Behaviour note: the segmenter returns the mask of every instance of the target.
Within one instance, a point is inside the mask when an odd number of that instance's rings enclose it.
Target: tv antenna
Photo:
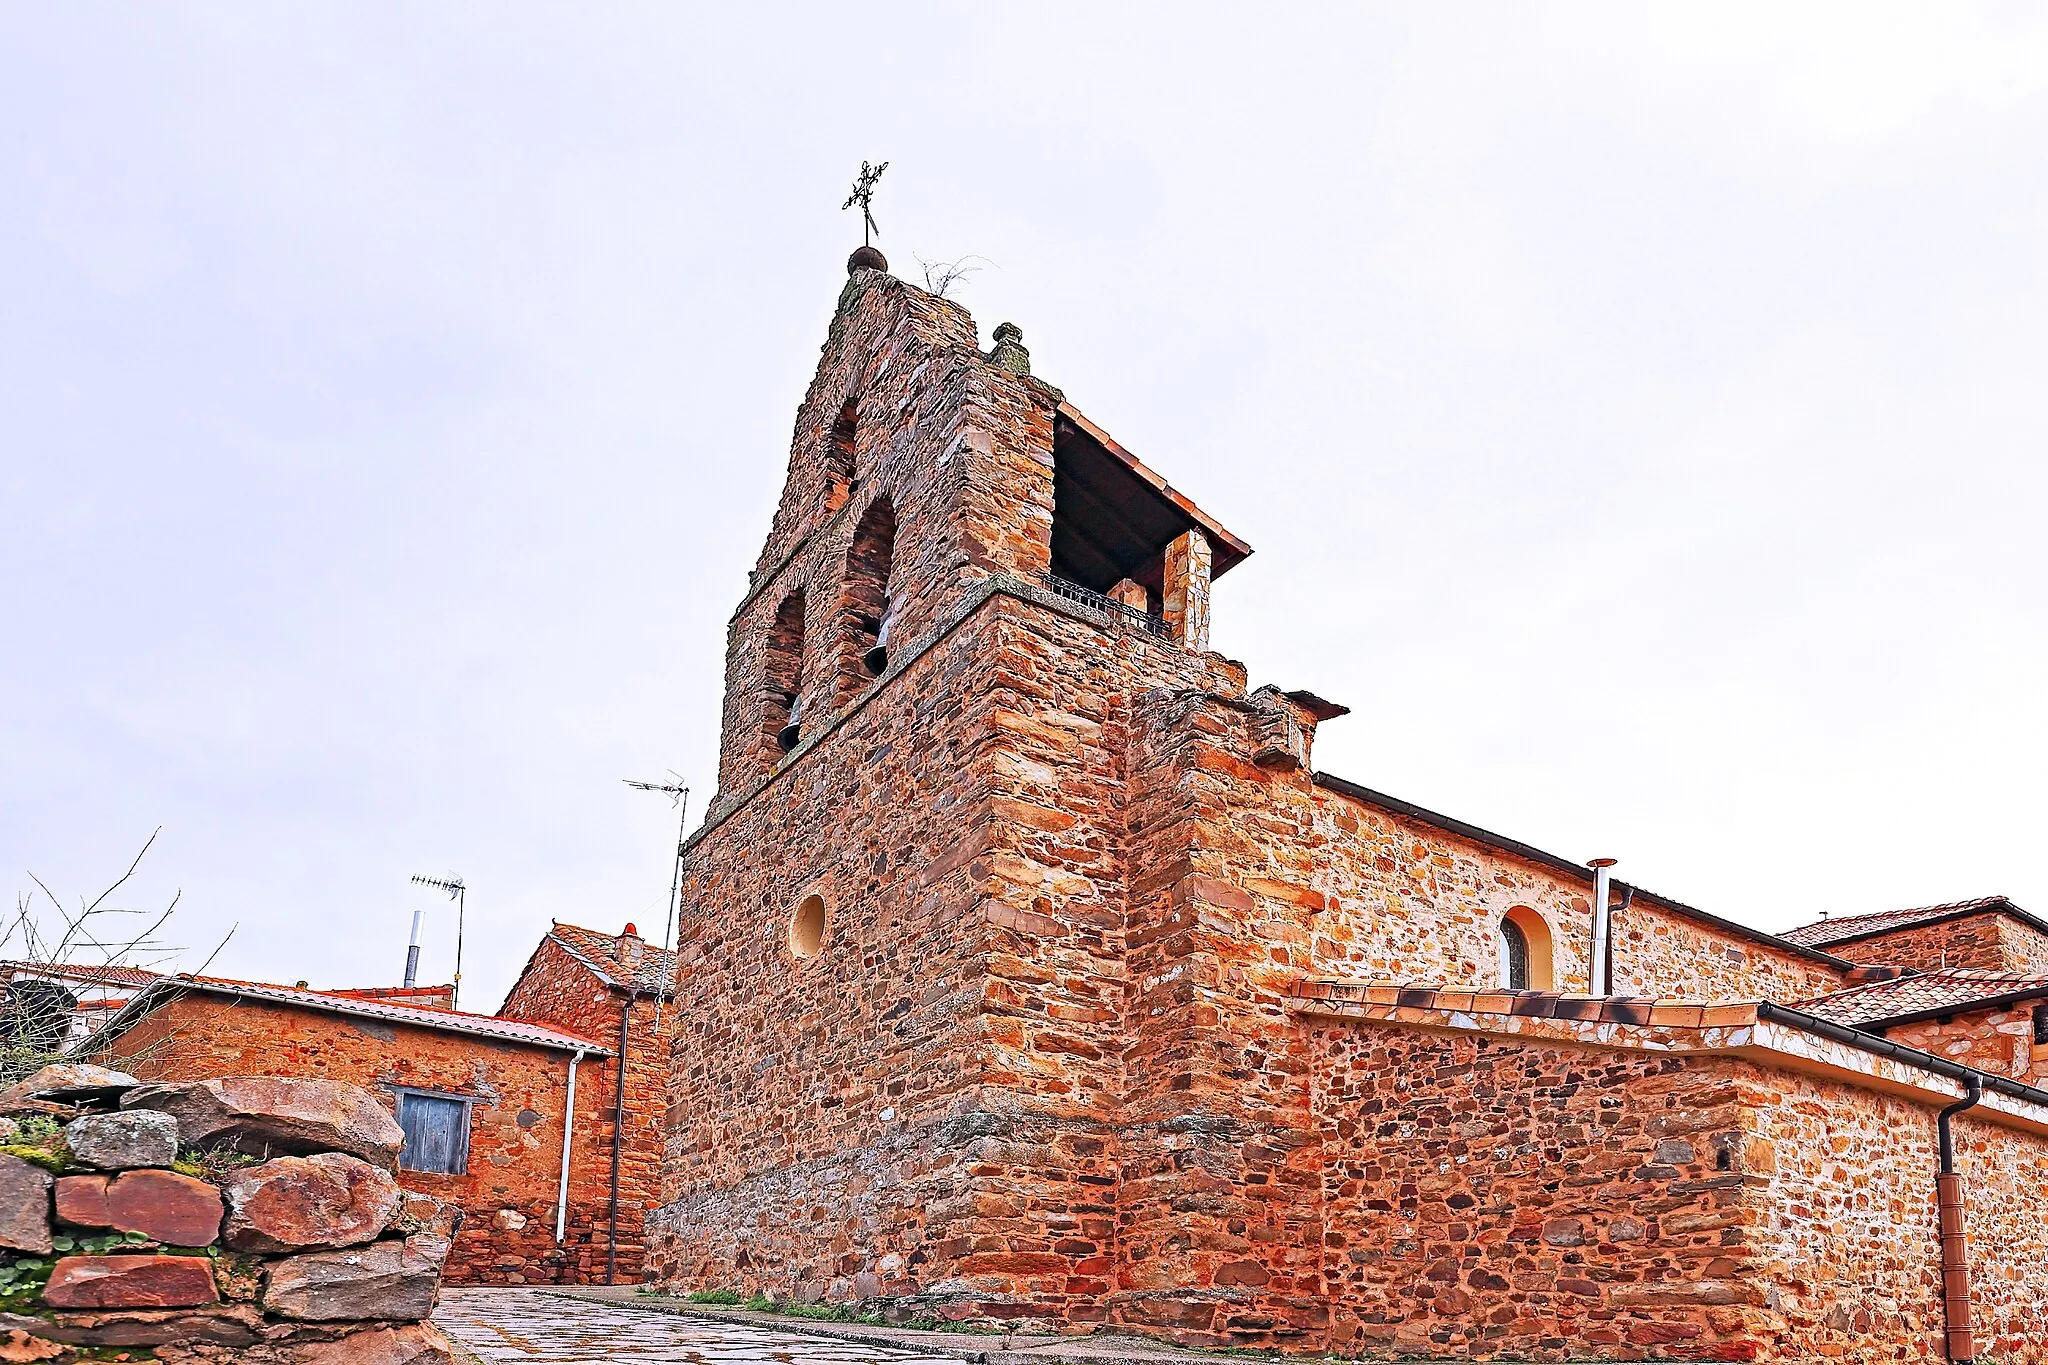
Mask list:
[[[842,207],[842,211],[858,204],[862,209],[864,230],[863,246],[870,245],[870,235],[879,235],[879,230],[872,217],[871,206],[875,186],[890,164],[886,161],[877,166],[872,166],[864,159],[852,191]]]
[[[456,961],[451,994],[450,1009],[459,1008],[464,923],[466,907],[466,887],[461,877],[452,875],[444,879],[415,874],[410,880],[415,884],[445,891],[458,903],[458,932]],[[410,977],[417,951],[409,950],[408,976]]]
[[[673,925],[676,917],[680,875],[687,827],[689,788],[674,771],[670,770],[668,783],[653,783],[625,778],[626,785],[635,789],[669,795],[673,809],[679,809],[679,823],[669,904],[665,918],[662,948],[664,977],[656,993],[655,1030],[658,1037],[664,995],[673,987],[668,965]]]

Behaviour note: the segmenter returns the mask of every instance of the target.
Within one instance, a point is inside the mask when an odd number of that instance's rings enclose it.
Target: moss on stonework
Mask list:
[[[32,1145],[19,1143],[0,1145],[0,1153],[27,1161],[55,1174],[64,1174],[72,1168],[73,1163],[68,1149],[59,1138],[50,1146]]]
[[[210,1248],[206,1253],[212,1261],[216,1288],[225,1302],[253,1302],[261,1295],[263,1264],[259,1257]]]

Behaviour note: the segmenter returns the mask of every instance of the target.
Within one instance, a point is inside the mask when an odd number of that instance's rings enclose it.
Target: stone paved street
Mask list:
[[[963,1365],[958,1359],[779,1331],[749,1323],[714,1321],[514,1289],[447,1290],[433,1320],[453,1339],[490,1365],[553,1365],[557,1362],[645,1361],[648,1365],[751,1365],[755,1362],[780,1362],[784,1365],[893,1365],[897,1362],[918,1362],[922,1365]]]

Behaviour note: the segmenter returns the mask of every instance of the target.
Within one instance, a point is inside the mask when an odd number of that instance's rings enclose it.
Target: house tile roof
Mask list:
[[[107,964],[75,963],[38,963],[16,960],[0,960],[0,980],[26,976],[75,981],[94,986],[142,987],[160,979],[163,974],[135,967]]]
[[[183,994],[200,993],[227,998],[260,1000],[324,1012],[574,1052],[610,1056],[611,1050],[592,1040],[534,1024],[450,1010],[392,1004],[381,1001],[223,978],[182,975],[162,977],[145,989],[100,1029],[87,1046],[108,1040],[137,1021],[158,1005]]]
[[[2003,911],[2048,932],[2048,924],[2015,906],[2002,894],[1920,907],[1825,919],[1781,932],[1778,937],[1810,947],[1821,948],[1900,929],[1985,911]]]
[[[612,935],[587,928],[555,922],[549,936],[611,986],[652,994],[671,991],[676,953],[645,944],[636,934]]]
[[[2038,972],[2006,972],[1978,969],[1946,968],[1858,986],[1795,1004],[1792,1008],[1847,1026],[1861,1028],[1971,1009],[1986,1009],[2034,994],[2048,996],[2048,976]]]

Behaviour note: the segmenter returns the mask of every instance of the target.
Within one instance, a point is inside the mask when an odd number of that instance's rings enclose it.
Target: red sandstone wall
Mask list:
[[[1858,963],[1908,966],[1930,971],[1946,966],[2002,971],[2048,971],[2048,936],[2004,914],[1989,912],[1936,923],[1916,926],[1834,947],[1828,950]]]
[[[1340,1353],[1739,1360],[1941,1360],[1938,1244],[1933,1204],[1934,1110],[1866,1089],[1726,1058],[1644,1054],[1383,1026],[1317,1028],[1318,1112],[1328,1157],[1324,1185],[1332,1348]],[[2048,1284],[2048,1140],[1965,1117],[1956,1121],[1982,1359],[2026,1363],[2048,1359],[2040,1318]]]
[[[394,1105],[389,1086],[418,1087],[480,1097],[473,1107],[469,1168],[465,1176],[400,1172],[402,1185],[459,1203],[466,1221],[448,1261],[448,1282],[502,1284],[588,1282],[603,1279],[605,1190],[599,1153],[608,1115],[600,1112],[611,1068],[598,1059],[579,1068],[567,1243],[558,1247],[553,1239],[568,1058],[559,1052],[272,1005],[193,995],[161,1006],[116,1042],[113,1060],[146,1079],[186,1080],[228,1075],[294,1076],[341,1080],[363,1087]]]
[[[967,742],[987,701],[972,683],[985,642],[966,629],[936,647],[892,683],[888,704],[861,709],[689,852],[679,958],[679,1034],[674,1051],[664,1194],[653,1257],[662,1279],[805,1296],[914,1292],[947,1275],[972,1246],[970,1168],[1010,1120],[983,1112],[974,1095],[990,1050],[979,1015],[988,924],[981,914],[989,815],[985,770]],[[816,892],[828,906],[822,952],[806,963],[787,949],[788,922],[803,896]]]
[[[1240,689],[1151,691],[1134,700],[1130,752],[1127,1061],[1123,1189],[1119,1192],[1120,1319],[1195,1344],[1318,1345],[1325,1329],[1318,1164],[1304,1042],[1280,1001],[1288,985],[1313,967],[1312,917],[1330,902],[1317,888],[1313,796],[1305,770],[1273,774],[1249,763],[1256,714]]]
[[[501,1017],[568,1029],[580,1036],[615,1044],[618,1030],[620,995],[552,938],[543,938],[497,1012]]]
[[[1718,1000],[1765,999],[1783,1003],[1805,999],[1842,988],[1846,973],[1794,953],[1722,933],[1711,927],[1639,901],[1616,910],[1612,917],[1615,946],[1613,965],[1615,993]]]
[[[650,997],[635,997],[626,1038],[625,1142],[620,1154],[619,1205],[614,1259],[609,1184],[618,1074],[606,1066],[585,1073],[578,1084],[601,1084],[602,1092],[591,1097],[601,1108],[597,1127],[590,1131],[592,1177],[603,1182],[605,1209],[596,1235],[595,1276],[600,1282],[615,1265],[615,1282],[636,1283],[643,1275],[646,1214],[659,1203],[670,1045],[676,1033],[676,1006],[671,1004],[660,1011],[660,1037],[655,1036],[656,1002]],[[558,1028],[618,1048],[627,996],[599,979],[588,967],[550,938],[543,940],[499,1011],[500,1016]]]
[[[799,412],[783,499],[745,599],[730,625],[718,800],[728,803],[759,780],[776,756],[764,752],[766,653],[776,612],[794,591],[805,593],[801,712],[815,721],[836,711],[866,679],[849,659],[849,626],[841,603],[849,552],[859,518],[882,496],[891,500],[897,527],[889,592],[901,602],[890,636],[898,646],[923,636],[950,612],[964,586],[996,570],[1032,576],[1046,569],[1050,555],[1052,398],[981,359],[971,320],[962,309],[888,277],[864,271],[848,282],[809,393]],[[830,430],[848,399],[859,413],[852,485],[830,471]]]
[[[2038,1086],[2048,1085],[2048,1048],[2033,1045],[2032,1011],[2044,1001],[2028,1001],[2006,1010],[1984,1011],[1957,1015],[1946,1023],[1934,1020],[1887,1029],[1887,1039],[1966,1065]]]
[[[1324,1176],[1333,1348],[1341,1353],[1632,1359],[1648,1356],[1728,1360],[1756,1358],[1743,1348],[1771,1327],[1763,1287],[1749,1278],[1758,1176],[1748,1172],[1732,1064],[1393,1029],[1337,1027],[1318,1028],[1318,1113],[1330,1138]]]
[[[1526,906],[1541,915],[1552,931],[1557,989],[1587,990],[1591,897],[1585,884],[1421,823],[1320,788],[1316,789],[1317,884],[1333,896],[1332,910],[1315,921],[1316,971],[1365,979],[1495,985],[1494,927],[1511,906]],[[1621,908],[1617,897],[1613,970],[1615,993],[1712,999],[1802,999],[1841,988],[1841,974],[1821,963],[1726,934],[1639,901]]]
[[[1763,1213],[1748,1236],[1784,1321],[1772,1359],[1803,1361],[1819,1358],[1941,1361],[1938,1245],[1934,1195],[1937,1125],[1930,1109],[1810,1077],[1748,1069],[1742,1082],[1753,1138],[1769,1176]],[[2026,1365],[2048,1359],[2048,1334],[2041,1330],[2048,1298],[2048,1141],[1965,1118],[1957,1119],[1958,1169],[1963,1173],[1980,1360]]]

